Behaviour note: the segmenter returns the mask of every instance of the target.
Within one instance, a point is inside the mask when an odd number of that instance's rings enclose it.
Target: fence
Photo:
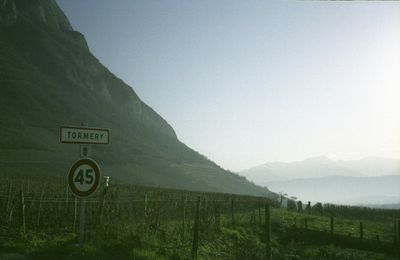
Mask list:
[[[282,222],[282,210],[275,209],[270,210],[269,205],[277,206],[274,202],[262,197],[215,193],[208,193],[143,187],[128,185],[115,184],[106,189],[102,187],[97,193],[86,200],[86,208],[85,235],[87,239],[95,239],[100,236],[112,237],[118,234],[118,230],[126,228],[142,233],[159,233],[165,236],[180,237],[183,247],[189,248],[195,258],[203,234],[216,231],[225,226],[234,228],[239,225],[249,225],[258,226],[265,231],[266,253],[267,258],[271,259],[271,231]],[[4,234],[16,230],[24,232],[54,230],[62,232],[77,232],[79,209],[79,200],[69,190],[64,181],[42,183],[30,181],[19,183],[14,180],[3,180],[0,184],[0,216],[4,224],[0,232]],[[348,244],[355,243],[368,248],[372,243],[379,250],[392,251],[399,246],[399,240],[400,232],[397,224],[386,234],[378,235],[368,232],[369,225],[359,221],[358,236],[344,234],[341,230],[336,228],[335,217],[316,216],[303,212],[294,214],[292,219],[293,239],[302,239],[313,236],[337,243],[344,241]]]

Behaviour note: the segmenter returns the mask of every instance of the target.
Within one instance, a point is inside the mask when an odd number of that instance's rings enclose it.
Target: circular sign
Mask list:
[[[100,182],[101,176],[100,169],[98,165],[94,160],[87,158],[81,159],[74,163],[69,172],[68,177],[68,181],[69,187],[74,194],[81,197],[85,197],[90,195],[95,192]]]

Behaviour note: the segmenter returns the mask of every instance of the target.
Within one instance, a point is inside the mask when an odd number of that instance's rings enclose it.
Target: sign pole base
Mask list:
[[[84,232],[85,218],[85,214],[86,200],[85,198],[81,198],[80,201],[80,213],[79,230],[79,242],[80,246],[82,246],[84,241]]]

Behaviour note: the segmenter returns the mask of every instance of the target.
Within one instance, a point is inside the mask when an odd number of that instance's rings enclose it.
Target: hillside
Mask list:
[[[92,157],[98,161],[105,175],[109,175],[115,180],[133,184],[208,191],[218,191],[245,194],[264,195],[271,194],[266,188],[262,188],[250,183],[244,178],[225,170],[179,141],[172,127],[159,115],[139,98],[133,89],[113,74],[92,55],[83,35],[73,29],[65,15],[54,0],[9,0],[0,6],[0,107],[1,113],[0,128],[2,136],[0,140],[0,164],[1,174],[65,175],[73,161],[77,159],[79,147],[75,145],[60,144],[58,139],[60,125],[79,125],[82,121],[91,126],[109,128],[111,132],[110,144],[106,146],[92,146]]]

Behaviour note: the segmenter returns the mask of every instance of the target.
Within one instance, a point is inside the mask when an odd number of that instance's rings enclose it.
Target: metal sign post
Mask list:
[[[78,197],[80,197],[80,212],[79,231],[80,229],[79,240],[80,244],[82,244],[84,240],[84,231],[85,213],[86,197],[94,193],[98,187],[101,179],[100,169],[97,163],[93,160],[89,158],[83,158],[74,163],[69,172],[68,177],[68,184],[71,191]]]
[[[80,199],[80,212],[79,229],[79,242],[80,246],[82,246],[84,241],[84,234],[85,216],[85,212],[86,200],[84,197]]]
[[[75,196],[80,198],[80,209],[79,232],[79,243],[82,247],[84,241],[85,225],[85,217],[86,197],[94,193],[98,187],[101,179],[100,169],[96,161],[87,157],[90,155],[90,147],[88,144],[109,144],[109,129],[91,128],[87,127],[84,123],[81,127],[65,126],[60,128],[60,143],[65,143],[80,144],[79,156],[81,159],[75,162],[68,173],[68,184],[71,191]]]

